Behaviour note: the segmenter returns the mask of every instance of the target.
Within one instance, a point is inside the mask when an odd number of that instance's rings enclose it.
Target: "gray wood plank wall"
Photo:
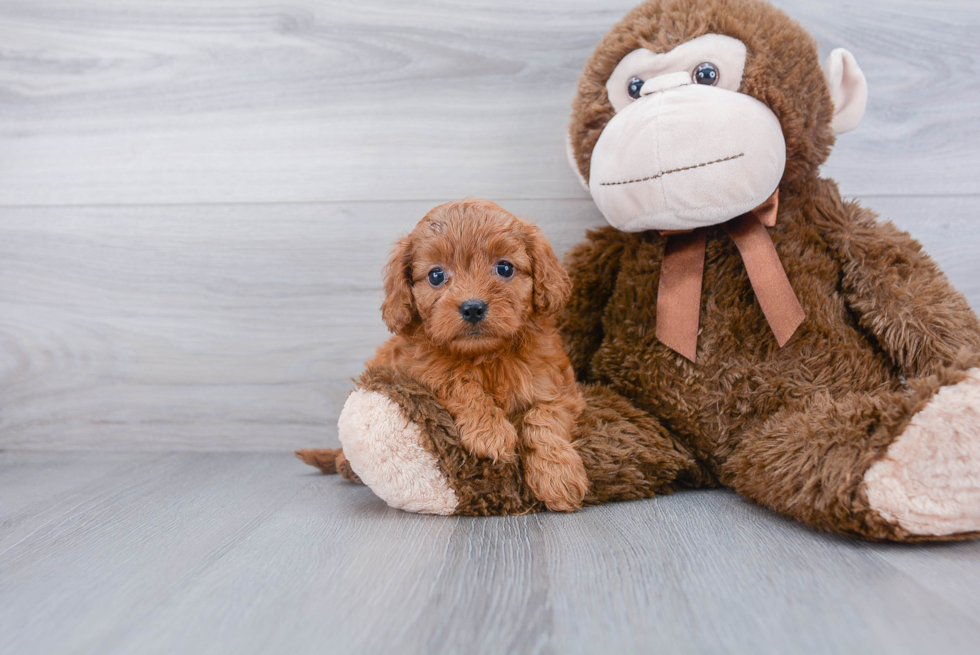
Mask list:
[[[0,449],[271,450],[334,444],[336,415],[363,361],[387,335],[379,317],[380,269],[390,242],[438,202],[468,195],[488,197],[540,223],[561,252],[602,219],[565,162],[564,132],[579,71],[601,35],[635,2],[631,0],[416,2],[395,1],[157,0],[0,1]],[[866,0],[862,2],[787,0],[778,2],[817,36],[823,54],[840,45],[854,52],[871,82],[870,110],[858,132],[843,136],[825,169],[849,196],[857,196],[921,240],[975,307],[980,309],[980,46],[980,4],[973,0]]]

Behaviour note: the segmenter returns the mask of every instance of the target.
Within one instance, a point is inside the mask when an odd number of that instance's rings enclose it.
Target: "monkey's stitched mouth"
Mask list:
[[[600,183],[600,186],[608,186],[623,185],[655,180],[671,174],[734,160],[745,156],[744,152],[736,155],[712,161],[690,166],[664,171],[658,173],[644,178],[615,182],[606,182]]]

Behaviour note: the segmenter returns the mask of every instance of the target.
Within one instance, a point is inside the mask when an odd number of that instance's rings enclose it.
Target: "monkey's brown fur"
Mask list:
[[[784,194],[807,195],[807,187],[815,181],[819,166],[827,159],[834,141],[831,125],[833,106],[819,61],[816,44],[806,31],[782,12],[759,0],[665,0],[643,3],[632,10],[604,36],[589,59],[580,78],[569,132],[576,161],[584,179],[588,180],[591,155],[600,134],[615,112],[607,97],[605,83],[622,58],[637,48],[648,48],[655,52],[664,53],[689,40],[708,34],[720,34],[740,39],[747,48],[747,59],[739,91],[760,100],[774,112],[783,128],[787,152],[786,169],[780,185],[780,201]]]
[[[861,486],[864,474],[940,387],[961,381],[980,353],[980,327],[968,306],[912,239],[890,225],[877,225],[871,213],[841,202],[833,182],[813,182],[814,196],[783,201],[773,239],[808,318],[785,348],[779,349],[758,306],[734,245],[719,228],[709,235],[697,364],[692,364],[655,340],[657,288],[665,238],[656,233],[627,234],[608,227],[596,231],[565,258],[576,286],[562,320],[562,326],[579,378],[603,383],[652,414],[707,467],[714,479],[765,505],[819,528],[879,539],[901,539],[909,536],[870,510]]]
[[[695,461],[690,452],[673,440],[657,422],[616,394],[596,385],[579,385],[587,404],[574,429],[574,445],[584,464],[590,483],[583,505],[587,506],[616,501],[645,498],[670,492],[678,486],[697,487],[710,482],[710,477]],[[459,503],[455,513],[459,515],[484,515],[521,514],[544,510],[544,504],[537,499],[525,482],[520,461],[512,461],[494,464],[490,459],[474,457],[461,447],[456,424],[431,391],[403,372],[389,366],[373,366],[358,379],[357,388],[382,393],[405,409],[405,418],[419,426],[429,439],[422,445],[438,459],[440,469],[456,491]],[[341,465],[343,454],[339,449],[299,450],[296,456],[326,473],[338,472],[352,482],[360,482],[349,468]]]
[[[692,364],[656,341],[656,294],[666,238],[655,232],[628,234],[609,227],[596,230],[565,256],[575,289],[560,324],[580,379],[601,382],[652,414],[708,468],[714,478],[756,501],[819,528],[881,539],[900,539],[908,535],[870,510],[860,484],[867,469],[941,386],[959,382],[980,353],[980,325],[966,302],[911,237],[852,202],[843,202],[835,184],[817,176],[834,140],[830,126],[833,107],[817,58],[817,46],[804,30],[778,10],[755,0],[669,0],[639,5],[605,36],[585,67],[574,106],[571,131],[576,161],[587,180],[592,147],[612,114],[604,84],[621,57],[641,46],[661,53],[702,34],[718,33],[741,39],[749,49],[741,91],[767,104],[780,119],[787,145],[787,166],[780,188],[780,212],[772,238],[808,318],[785,348],[779,350],[755,298],[737,249],[720,227],[709,231],[697,363]]]
[[[882,517],[870,505],[863,483],[865,474],[941,388],[961,382],[980,361],[980,324],[964,299],[911,237],[855,203],[843,201],[835,183],[817,175],[834,141],[831,126],[833,107],[812,38],[784,13],[759,0],[653,0],[637,7],[605,36],[589,60],[580,80],[570,130],[575,161],[587,180],[592,149],[613,112],[604,83],[623,56],[641,46],[661,53],[709,32],[735,37],[747,45],[748,57],[740,91],[765,103],[779,118],[787,144],[787,164],[781,184],[778,223],[769,233],[807,318],[784,348],[779,348],[757,302],[738,251],[721,226],[708,229],[696,365],[656,340],[656,297],[666,238],[656,232],[624,233],[610,227],[594,230],[565,256],[573,293],[558,322],[588,404],[574,435],[591,483],[586,504],[648,496],[680,486],[726,485],[757,502],[814,527],[873,540],[957,539],[969,536],[921,537]],[[528,495],[516,468],[495,468],[451,447],[452,423],[430,395],[380,367],[366,372],[360,383],[397,401],[431,439],[440,468],[461,500],[457,514],[516,513],[541,509]]]

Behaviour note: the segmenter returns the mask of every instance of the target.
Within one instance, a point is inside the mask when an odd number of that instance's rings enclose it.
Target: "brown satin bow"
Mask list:
[[[766,227],[775,227],[778,207],[778,190],[758,208],[722,224],[738,248],[757,299],[780,347],[788,341],[805,318],[805,314],[793,290]],[[692,362],[696,361],[696,352],[703,273],[706,249],[706,227],[687,232],[664,232],[668,237],[661,272],[657,301],[657,339]]]

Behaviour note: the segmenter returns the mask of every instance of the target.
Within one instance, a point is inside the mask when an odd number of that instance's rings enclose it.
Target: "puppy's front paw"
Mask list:
[[[525,468],[527,482],[534,495],[546,505],[549,510],[554,511],[571,512],[581,507],[589,485],[584,465],[579,455],[569,443],[561,441],[562,446],[550,448],[540,448],[530,451],[525,459]]]
[[[461,441],[462,445],[470,452],[479,457],[489,458],[496,462],[509,463],[515,459],[515,455],[518,436],[514,426],[506,420],[487,420],[483,422],[472,422],[465,429],[460,425]]]

